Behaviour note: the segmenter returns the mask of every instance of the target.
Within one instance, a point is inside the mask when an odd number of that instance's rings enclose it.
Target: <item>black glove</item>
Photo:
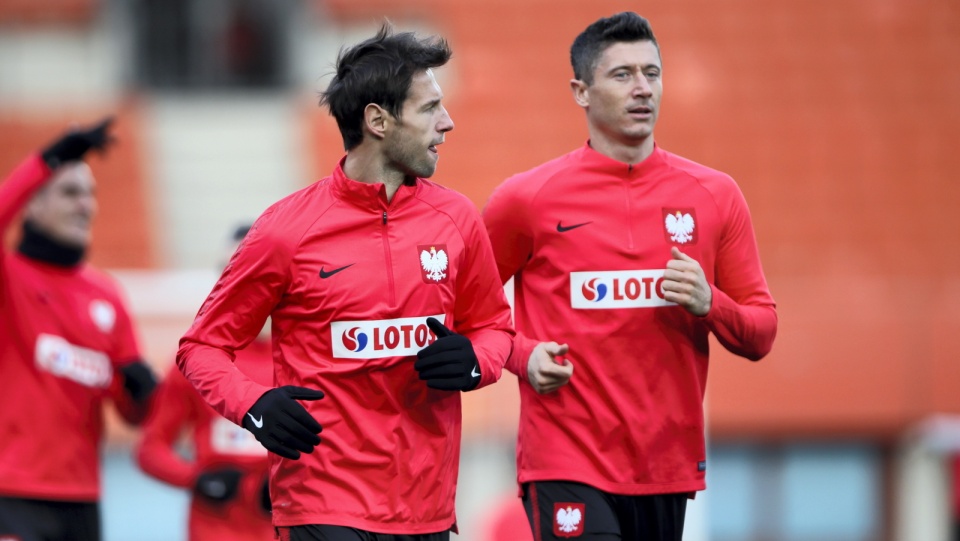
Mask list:
[[[272,511],[272,505],[269,492],[269,479],[265,478],[261,486],[260,497],[259,503],[261,508],[264,512],[269,513]]]
[[[428,387],[441,390],[460,391],[468,391],[476,388],[480,381],[480,373],[479,364],[472,345],[469,339],[448,329],[434,317],[426,320],[428,326],[437,337],[436,341],[418,352],[414,367],[419,373],[419,378],[426,381]]]
[[[297,386],[283,386],[269,391],[260,397],[243,418],[242,426],[253,433],[256,438],[268,450],[286,458],[298,460],[301,452],[311,453],[316,445],[320,444],[321,438],[317,435],[323,428],[296,400],[318,400],[324,398],[324,392]]]
[[[42,158],[50,168],[54,169],[67,162],[80,160],[91,148],[102,149],[113,140],[108,131],[110,125],[113,121],[113,117],[109,117],[89,129],[75,129],[68,132],[52,143],[42,151]]]
[[[194,485],[194,493],[199,497],[211,503],[222,504],[232,500],[236,495],[239,483],[243,475],[242,471],[228,467],[205,470],[196,478]]]
[[[118,368],[123,377],[123,382],[124,388],[131,398],[138,404],[142,405],[147,401],[157,386],[157,380],[151,369],[143,361],[136,361]]]

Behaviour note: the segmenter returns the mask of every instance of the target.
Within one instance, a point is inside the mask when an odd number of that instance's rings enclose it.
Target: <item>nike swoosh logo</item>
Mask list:
[[[480,377],[480,373],[477,371],[477,367],[475,364],[475,366],[472,370],[471,374],[470,374],[472,378],[479,377]]]
[[[325,279],[330,277],[339,272],[353,265],[354,264],[350,264],[330,271],[325,271],[323,266],[319,271],[319,275],[321,279]]]
[[[572,225],[568,226],[562,226],[562,222],[558,222],[556,230],[561,233],[563,233],[583,226],[593,223],[591,222],[586,222]]]
[[[259,420],[252,415],[253,414],[248,412],[248,414],[247,414],[251,419],[255,427],[259,429],[263,427],[263,423],[262,414],[259,419]]]

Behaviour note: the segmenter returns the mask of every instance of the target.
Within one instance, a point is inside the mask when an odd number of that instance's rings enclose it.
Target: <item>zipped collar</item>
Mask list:
[[[589,169],[620,176],[626,174],[633,178],[638,178],[662,166],[666,159],[666,152],[655,144],[653,153],[642,161],[636,164],[628,164],[609,157],[593,149],[590,145],[590,141],[588,140],[581,149],[579,155],[580,162]]]
[[[332,173],[330,181],[333,190],[337,197],[351,204],[361,208],[374,208],[387,210],[393,208],[397,208],[416,196],[422,185],[422,179],[414,178],[412,182],[408,181],[399,187],[392,200],[388,203],[386,197],[386,186],[382,183],[368,183],[355,180],[348,177],[343,170],[346,157],[344,155]]]

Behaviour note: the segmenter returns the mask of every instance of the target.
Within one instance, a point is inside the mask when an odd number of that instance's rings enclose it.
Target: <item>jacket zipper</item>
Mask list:
[[[634,246],[633,225],[632,208],[630,194],[630,178],[633,172],[634,164],[628,164],[628,178],[624,180],[623,184],[625,193],[625,197],[627,225],[626,229],[627,233],[628,249],[633,250]]]
[[[395,283],[390,246],[388,238],[388,216],[386,211],[382,211],[382,236],[389,289],[390,306],[395,306],[396,302],[396,296]]]

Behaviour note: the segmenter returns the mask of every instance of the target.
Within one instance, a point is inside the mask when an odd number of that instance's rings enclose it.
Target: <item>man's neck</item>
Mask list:
[[[366,151],[362,146],[348,152],[343,167],[345,175],[352,180],[370,184],[384,183],[387,201],[390,202],[406,178],[402,172],[387,167],[380,154]]]
[[[630,165],[634,165],[643,161],[653,153],[655,147],[654,143],[654,139],[652,134],[639,141],[631,141],[627,142],[615,140],[598,133],[594,130],[590,130],[590,146],[597,152],[610,158]]]
[[[85,248],[71,246],[56,239],[28,220],[24,220],[23,225],[23,235],[18,247],[19,252],[30,259],[65,268],[76,267],[82,262],[85,255]]]

